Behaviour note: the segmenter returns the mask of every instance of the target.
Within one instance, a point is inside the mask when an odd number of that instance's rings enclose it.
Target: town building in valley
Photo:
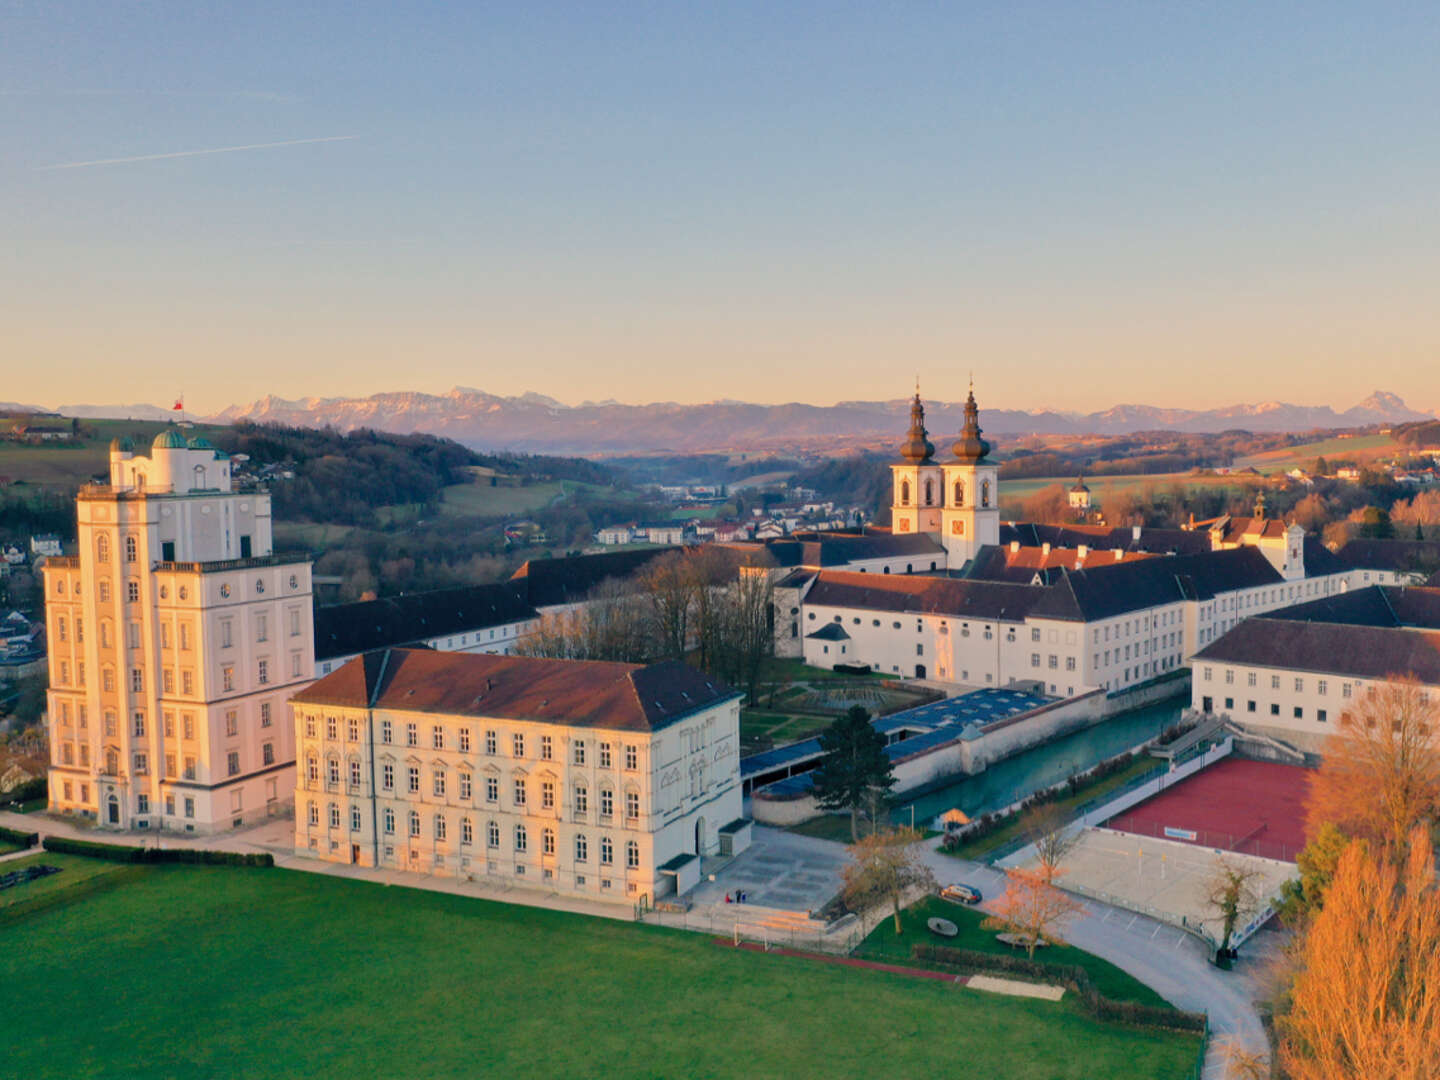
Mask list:
[[[106,828],[216,831],[289,811],[294,784],[294,746],[285,706],[290,693],[312,681],[314,660],[310,562],[272,554],[270,496],[262,490],[233,487],[228,456],[172,427],[155,438],[149,458],[136,454],[127,441],[111,444],[109,483],[84,486],[77,497],[78,555],[47,558],[44,568],[49,674],[50,807],[59,812],[87,816]]]
[[[296,797],[296,851],[326,860],[472,879],[484,878],[567,894],[634,904],[689,890],[698,882],[701,856],[737,852],[749,844],[749,826],[742,812],[737,692],[678,662],[642,665],[389,648],[357,657],[292,698],[301,766]]]

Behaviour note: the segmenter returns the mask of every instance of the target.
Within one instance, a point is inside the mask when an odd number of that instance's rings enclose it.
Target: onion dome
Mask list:
[[[978,409],[972,387],[964,408],[964,424],[958,441],[954,443],[952,449],[957,458],[965,463],[974,464],[984,459],[991,448],[989,443],[981,438],[981,429],[978,423]]]
[[[134,445],[129,436],[113,438],[108,446],[111,453],[129,453],[134,451]]]
[[[1084,483],[1082,475],[1077,479],[1077,483],[1070,489],[1071,493],[1082,493],[1087,494],[1089,493],[1089,489]]]
[[[186,449],[186,442],[183,436],[174,428],[168,428],[156,436],[152,444],[152,449]]]
[[[924,409],[917,391],[911,406],[911,423],[907,438],[900,450],[900,455],[905,461],[916,464],[928,462],[934,453],[934,446],[927,438],[927,432],[924,425]]]

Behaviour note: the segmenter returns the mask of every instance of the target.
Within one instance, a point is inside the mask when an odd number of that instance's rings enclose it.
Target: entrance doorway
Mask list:
[[[351,856],[350,861],[352,865],[360,863],[360,844],[351,843]]]
[[[702,816],[697,819],[695,826],[695,853],[702,856],[705,852],[705,818]]]
[[[114,825],[120,825],[120,811],[119,802],[116,796],[111,795],[108,800],[108,823]]]
[[[916,664],[915,669],[915,678],[922,679],[926,677],[926,667],[922,664]]]

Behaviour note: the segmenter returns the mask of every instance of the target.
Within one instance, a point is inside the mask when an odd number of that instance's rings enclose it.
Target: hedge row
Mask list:
[[[1205,1032],[1206,1014],[1189,1012],[1166,1005],[1149,1005],[1106,998],[1096,990],[1087,971],[1079,966],[1047,963],[1020,956],[999,955],[926,944],[916,944],[911,948],[914,959],[944,967],[973,971],[991,971],[1015,974],[1062,984],[1075,993],[1088,1013],[1096,1019],[1184,1031]]]
[[[48,794],[47,778],[42,776],[25,782],[14,787],[6,796],[4,800],[6,804],[27,802],[32,800],[46,798]]]
[[[0,841],[19,845],[23,848],[32,847],[39,843],[39,834],[34,832],[24,832],[0,826]]]
[[[51,836],[44,838],[43,847],[48,851],[129,863],[175,863],[259,867],[274,866],[273,856],[268,853],[246,853],[180,848],[160,848],[125,846]]]

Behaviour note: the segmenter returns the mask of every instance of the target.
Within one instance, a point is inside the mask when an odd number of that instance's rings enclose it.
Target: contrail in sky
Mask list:
[[[160,160],[308,144],[353,140],[360,136],[346,135],[302,139],[216,148],[84,161],[39,167],[35,171],[48,171]]]

